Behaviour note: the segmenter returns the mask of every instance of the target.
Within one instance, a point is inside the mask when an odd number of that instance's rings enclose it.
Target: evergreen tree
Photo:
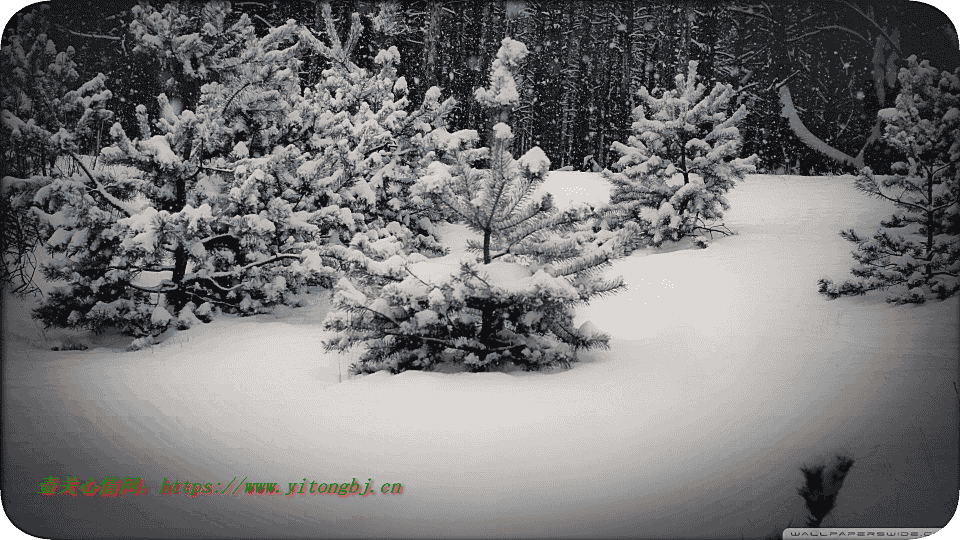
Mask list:
[[[427,140],[436,123],[441,125],[454,102],[440,100],[440,90],[434,87],[427,92],[419,108],[413,109],[407,96],[407,81],[395,71],[400,54],[394,46],[379,52],[373,60],[377,71],[370,72],[350,60],[362,31],[359,16],[355,14],[345,40],[339,39],[329,4],[320,8],[325,25],[328,44],[318,42],[313,45],[328,63],[315,86],[306,90],[287,116],[292,121],[288,145],[261,156],[247,157],[239,161],[237,193],[229,213],[240,216],[262,212],[268,202],[274,209],[269,217],[275,226],[263,240],[268,243],[277,241],[277,231],[286,228],[280,214],[300,215],[317,228],[309,254],[332,266],[361,272],[356,258],[378,260],[390,254],[415,250],[439,254],[445,250],[434,237],[434,224],[442,215],[429,201],[410,195],[414,180],[436,156]]]
[[[960,291],[960,168],[960,70],[940,72],[926,61],[920,62],[913,55],[899,74],[901,89],[895,108],[881,110],[879,116],[886,124],[883,140],[907,155],[907,161],[893,164],[891,176],[876,176],[868,167],[856,178],[856,187],[869,195],[892,202],[898,211],[883,222],[872,238],[860,236],[852,229],[840,232],[841,237],[858,245],[853,255],[859,264],[850,271],[858,278],[836,285],[829,279],[820,279],[820,292],[831,298],[850,295],[861,295],[872,290],[891,289],[886,301],[894,304],[922,303],[931,298],[945,299]]]
[[[338,37],[329,5],[322,6],[328,45],[293,20],[258,36],[245,13],[233,22],[228,4],[212,2],[201,8],[198,18],[185,16],[174,4],[157,11],[146,5],[134,8],[131,29],[137,49],[160,56],[165,69],[175,65],[177,76],[166,85],[176,99],[160,93],[154,115],[144,104],[137,108],[139,136],[129,137],[119,123],[109,130],[116,141],[102,152],[103,160],[114,167],[114,174],[83,168],[83,176],[55,183],[37,194],[54,231],[46,246],[60,257],[44,269],[49,279],[71,281],[44,300],[35,315],[47,324],[101,330],[109,326],[142,337],[134,346],[142,346],[170,326],[187,327],[216,309],[243,314],[260,312],[277,303],[296,304],[306,285],[332,286],[342,263],[351,264],[351,250],[379,254],[385,242],[401,249],[442,250],[430,233],[436,213],[408,195],[417,171],[434,158],[424,139],[452,104],[439,102],[439,90],[430,91],[420,108],[410,113],[404,83],[393,67],[399,56],[394,48],[377,55],[378,73],[369,73],[349,60],[361,28],[356,14],[345,42]],[[316,87],[301,92],[302,57],[318,53],[329,65]],[[197,97],[183,89],[202,81]]]
[[[678,240],[683,237],[697,235],[697,243],[705,247],[707,240],[701,233],[729,233],[722,223],[717,224],[729,206],[725,195],[745,174],[754,172],[756,157],[738,158],[741,140],[737,124],[747,115],[746,107],[742,105],[728,118],[726,110],[734,94],[732,86],[718,83],[707,95],[705,86],[696,82],[697,62],[690,61],[687,76],[680,74],[675,78],[676,88],[655,99],[644,87],[638,92],[642,103],[634,111],[633,134],[626,144],[615,142],[612,148],[622,155],[616,166],[622,172],[605,174],[612,184],[611,203],[604,213],[609,225],[615,227],[629,221],[637,221],[643,227],[645,240],[658,247],[664,240]]]
[[[137,108],[139,135],[130,139],[118,122],[109,130],[114,142],[100,154],[112,172],[81,166],[82,174],[59,178],[38,192],[36,199],[43,209],[43,219],[53,230],[45,246],[57,257],[42,269],[49,280],[67,282],[45,298],[34,314],[47,325],[88,328],[98,331],[111,327],[144,338],[133,346],[144,345],[169,326],[188,327],[215,307],[248,313],[272,302],[287,301],[284,296],[305,282],[322,278],[328,270],[295,250],[297,242],[317,229],[306,216],[294,215],[287,221],[302,233],[300,237],[278,229],[263,212],[252,215],[234,215],[230,205],[244,190],[229,183],[244,180],[238,158],[246,147],[272,148],[289,130],[289,111],[300,95],[297,68],[303,34],[300,27],[292,23],[274,29],[260,39],[245,15],[229,25],[229,8],[221,2],[205,5],[194,32],[186,34],[185,19],[173,4],[158,12],[147,6],[136,6],[131,28],[136,44],[182,64],[183,71],[193,65],[198,76],[208,81],[197,100],[175,103],[162,93],[157,98],[158,115],[152,116],[143,104]],[[280,245],[263,242],[261,232],[288,233]]]
[[[10,286],[12,293],[26,293],[38,291],[33,278],[37,265],[35,251],[48,231],[33,209],[36,192],[59,177],[79,171],[70,156],[80,152],[98,152],[102,127],[114,114],[105,106],[112,94],[105,86],[106,78],[101,74],[81,84],[72,46],[60,51],[50,37],[49,6],[43,5],[21,17],[14,31],[5,35],[0,53],[0,209],[2,228],[0,235],[0,251],[3,255],[0,285]]]
[[[468,242],[479,257],[454,260],[451,256],[429,260],[416,253],[406,258],[395,256],[380,264],[361,263],[365,270],[386,278],[383,288],[365,287],[366,293],[346,278],[341,279],[335,299],[338,308],[329,315],[324,327],[338,333],[326,347],[342,351],[359,344],[367,346],[353,371],[425,369],[443,362],[462,363],[475,372],[493,369],[509,361],[530,370],[575,361],[577,349],[607,345],[608,337],[588,325],[573,328],[574,307],[597,296],[622,289],[622,279],[604,279],[598,271],[618,253],[619,237],[611,235],[591,243],[586,235],[569,234],[585,217],[583,209],[557,213],[549,195],[534,201],[531,196],[544,179],[551,163],[537,146],[516,160],[509,151],[513,135],[507,123],[499,122],[492,127],[492,148],[475,148],[480,136],[473,129],[450,133],[439,129],[430,135],[443,159],[433,162],[417,186],[419,193],[432,193],[480,238]],[[527,51],[523,44],[505,37],[491,72],[489,87],[476,90],[476,99],[487,107],[489,116],[502,121],[518,101],[514,71]]]
[[[351,208],[356,224],[341,223],[340,240],[346,245],[357,232],[370,232],[376,238],[390,222],[398,222],[403,230],[403,241],[409,248],[439,253],[443,250],[434,237],[433,223],[441,215],[428,205],[412,199],[410,190],[417,175],[433,158],[423,137],[443,121],[453,105],[452,99],[441,103],[439,88],[428,90],[418,108],[413,109],[409,100],[407,81],[396,72],[400,56],[396,46],[380,51],[373,60],[378,70],[372,73],[357,66],[350,58],[362,30],[359,16],[355,14],[347,39],[341,43],[335,31],[329,5],[323,7],[330,47],[323,45],[321,49],[330,62],[330,67],[322,72],[320,83],[305,92],[304,106],[297,112],[310,136],[301,146],[311,151],[302,166],[327,180],[316,204],[323,206],[334,204]]]

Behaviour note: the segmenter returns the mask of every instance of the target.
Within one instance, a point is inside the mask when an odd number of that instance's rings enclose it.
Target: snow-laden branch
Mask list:
[[[302,260],[304,256],[295,254],[279,254],[260,261],[254,262],[233,270],[217,272],[209,274],[210,277],[218,278],[219,277],[228,277],[240,274],[250,269],[287,259],[291,259]]]
[[[113,207],[120,211],[129,217],[135,214],[135,210],[119,199],[107,192],[105,188],[91,173],[75,153],[68,151],[68,155],[75,161],[84,172],[92,183],[97,192]]]
[[[859,170],[865,166],[864,157],[866,149],[881,136],[880,129],[881,121],[879,117],[870,135],[857,155],[852,156],[830,145],[811,132],[804,124],[793,102],[788,84],[782,84],[778,90],[782,107],[781,116],[785,117],[795,135],[807,146],[836,161],[847,164]]]

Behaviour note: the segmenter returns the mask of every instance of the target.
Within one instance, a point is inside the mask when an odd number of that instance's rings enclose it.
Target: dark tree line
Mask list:
[[[718,82],[732,85],[750,113],[742,125],[745,154],[758,153],[760,170],[790,170],[801,173],[856,170],[864,164],[881,165],[890,150],[881,142],[876,112],[892,105],[898,90],[896,74],[912,53],[949,72],[960,64],[956,30],[944,13],[920,2],[862,0],[717,2],[702,0],[659,2],[632,0],[604,1],[567,0],[403,1],[345,0],[333,3],[333,11],[341,34],[346,34],[352,12],[360,13],[364,30],[354,61],[368,67],[379,49],[395,45],[401,53],[400,75],[406,76],[414,102],[431,86],[437,85],[461,104],[449,119],[452,128],[490,123],[471,97],[476,88],[482,87],[502,37],[510,36],[526,44],[531,51],[520,77],[521,103],[512,113],[516,152],[541,146],[555,167],[611,166],[616,158],[609,149],[613,141],[627,140],[638,88],[666,87],[689,60],[699,60],[699,74],[708,86]],[[83,81],[101,71],[116,96],[111,106],[125,125],[135,126],[134,106],[152,102],[158,88],[175,79],[186,107],[199,93],[199,81],[171,71],[132,50],[128,24],[130,4],[72,0],[57,0],[53,9],[51,35],[60,49],[73,46]],[[234,15],[244,11],[263,33],[289,19],[322,28],[318,4],[305,0],[287,2],[246,0],[232,3]],[[305,60],[301,80],[313,85],[326,60],[315,58]],[[202,2],[181,4],[183,12],[200,11]]]

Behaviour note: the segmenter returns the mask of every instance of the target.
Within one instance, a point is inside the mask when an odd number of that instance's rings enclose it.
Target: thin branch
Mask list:
[[[899,47],[879,24],[872,18],[867,15],[855,5],[846,0],[838,0],[842,3],[847,5],[867,21],[871,23],[883,36],[895,51],[902,57],[903,53]]]
[[[134,289],[150,293],[160,293],[173,291],[177,289],[177,286],[168,280],[164,280],[161,284],[153,287],[144,287],[136,285],[130,282],[126,285]],[[165,285],[168,286],[165,289]]]
[[[291,254],[280,254],[264,260],[248,264],[238,269],[210,274],[211,277],[227,277],[239,274],[249,269],[269,264],[286,259],[295,259],[299,260],[303,258],[299,255]]]
[[[776,23],[769,17],[760,13],[750,10],[733,6],[727,6],[726,8],[727,10],[741,13],[764,19],[765,19],[771,23]]]
[[[66,32],[76,36],[90,38],[103,39],[115,41],[120,41],[123,39],[120,37],[112,36],[108,35],[96,34],[84,33],[76,31],[60,26],[58,26],[59,29]]]
[[[229,293],[241,287],[244,284],[240,283],[230,288],[226,288],[222,286],[211,276],[193,274],[185,277],[183,280],[183,284],[199,281],[203,281],[209,283],[222,292]]]
[[[249,86],[253,85],[252,81],[248,81],[242,86],[227,100],[222,109],[220,115],[223,116],[228,108],[232,102],[239,94],[241,92]]]
[[[879,197],[892,202],[896,204],[903,205],[914,209],[919,212],[927,212],[928,209],[920,205],[915,204],[904,201],[898,198],[894,198],[886,195],[881,191],[880,191],[878,187],[876,191],[865,189],[861,189],[865,192]]]
[[[401,337],[418,339],[424,341],[429,341],[438,343],[448,348],[476,353],[487,354],[523,348],[526,345],[511,345],[492,348],[481,348],[462,345],[456,345],[453,341],[412,334],[408,334],[392,332],[382,332],[386,335]]]
[[[431,287],[435,287],[435,285],[428,283],[423,280],[418,276],[411,271],[407,266],[404,266],[404,269],[408,274],[416,279],[425,286],[429,288]]]
[[[208,170],[227,173],[233,173],[236,171],[229,169],[225,169],[219,168],[200,165],[199,168],[204,170]]]
[[[261,16],[257,14],[258,15],[254,15],[254,19],[258,19],[261,21],[271,30],[275,28],[276,27],[272,26],[270,22],[265,19]]]
[[[870,43],[868,39],[851,29],[847,27],[839,25],[828,25],[819,27],[815,30],[799,36],[787,39],[786,41],[790,43],[798,41],[817,35],[826,30],[836,30],[848,32],[863,41],[869,44]]]
[[[73,158],[94,185],[97,192],[113,207],[129,217],[133,214],[120,200],[109,194],[101,183],[95,179],[87,168],[78,157],[73,152],[67,151],[68,155]]]

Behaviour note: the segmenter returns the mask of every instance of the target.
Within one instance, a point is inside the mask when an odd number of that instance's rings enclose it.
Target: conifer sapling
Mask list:
[[[605,176],[613,185],[610,204],[603,214],[609,226],[617,227],[628,221],[637,221],[643,230],[643,240],[657,247],[665,240],[678,240],[683,237],[696,235],[698,244],[706,247],[706,233],[712,238],[713,233],[730,234],[720,221],[729,205],[725,195],[746,174],[754,172],[757,157],[739,158],[741,139],[737,124],[747,115],[747,109],[742,105],[728,118],[727,107],[734,94],[733,86],[719,83],[707,94],[705,85],[696,82],[698,62],[690,61],[687,75],[678,74],[675,79],[675,89],[666,91],[657,99],[644,88],[638,94],[642,102],[634,111],[633,133],[626,144],[615,142],[611,147],[622,156],[615,166],[620,172],[606,172]]]
[[[476,148],[480,136],[473,129],[451,133],[439,129],[430,135],[443,159],[432,163],[414,193],[436,197],[455,217],[480,237],[469,240],[468,246],[477,256],[464,258],[454,255],[429,260],[417,254],[389,261],[380,270],[394,278],[380,289],[359,290],[349,279],[341,279],[336,298],[338,309],[327,318],[326,327],[338,332],[327,348],[341,351],[359,343],[366,347],[353,371],[426,369],[443,362],[462,363],[475,372],[494,369],[509,361],[530,370],[575,361],[577,349],[607,345],[608,337],[587,324],[578,329],[573,326],[574,307],[599,295],[615,292],[623,287],[621,278],[605,279],[598,272],[618,253],[619,237],[609,235],[603,243],[575,233],[574,225],[584,219],[584,209],[557,212],[549,195],[535,200],[532,195],[545,178],[551,163],[536,146],[516,160],[511,153],[512,131],[505,122],[496,122],[491,131],[491,148]],[[496,121],[507,117],[518,100],[513,70],[526,53],[525,45],[505,37],[491,73],[491,84],[474,95]]]
[[[919,62],[912,56],[899,74],[901,89],[895,108],[880,110],[879,115],[886,124],[883,139],[906,155],[907,161],[893,164],[891,176],[877,176],[868,167],[856,178],[856,187],[867,194],[893,203],[897,212],[881,222],[881,226],[871,238],[859,235],[852,229],[841,231],[841,237],[856,244],[853,256],[859,264],[850,271],[857,278],[837,285],[825,278],[820,280],[819,292],[831,298],[864,294],[872,290],[891,289],[886,300],[893,304],[922,303],[931,298],[946,299],[960,290],[960,166],[960,70],[940,72],[926,61]]]

